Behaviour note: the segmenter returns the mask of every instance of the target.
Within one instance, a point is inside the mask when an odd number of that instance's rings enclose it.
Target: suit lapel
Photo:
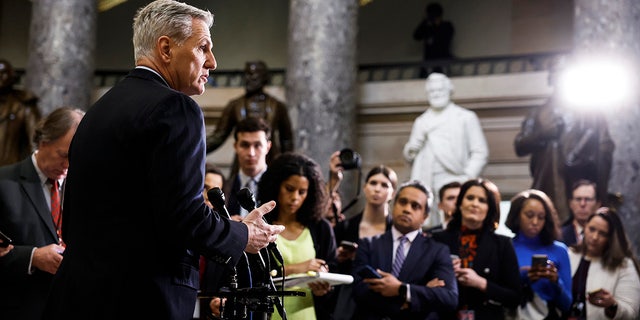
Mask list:
[[[418,268],[422,269],[427,268],[421,262],[426,251],[425,243],[425,239],[422,234],[418,234],[415,238],[411,245],[399,274],[399,279],[409,279],[415,274],[421,274],[424,272],[419,272]]]
[[[391,272],[392,268],[392,260],[395,253],[393,251],[393,237],[391,232],[386,232],[381,236],[379,244],[381,245],[380,251],[382,255],[380,261],[380,269],[387,272]]]
[[[47,204],[44,193],[43,193],[40,179],[34,167],[30,157],[21,163],[20,168],[20,184],[30,202],[31,202],[38,216],[47,227],[54,239],[58,239],[51,215],[51,211]]]

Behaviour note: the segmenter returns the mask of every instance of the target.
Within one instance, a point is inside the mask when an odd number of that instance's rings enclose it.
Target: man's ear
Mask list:
[[[172,42],[170,38],[166,36],[161,36],[157,41],[157,50],[158,48],[160,58],[165,62],[169,62],[171,59],[171,48],[173,43]]]
[[[267,154],[270,150],[272,145],[272,141],[270,140],[268,140],[267,143]]]

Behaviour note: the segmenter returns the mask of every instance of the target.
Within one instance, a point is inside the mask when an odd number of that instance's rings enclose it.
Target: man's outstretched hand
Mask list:
[[[274,209],[276,204],[275,201],[270,201],[251,211],[242,221],[248,228],[249,239],[245,251],[249,253],[258,253],[260,249],[264,248],[271,242],[275,242],[278,234],[285,230],[284,226],[274,225],[268,224],[263,218],[264,215]]]

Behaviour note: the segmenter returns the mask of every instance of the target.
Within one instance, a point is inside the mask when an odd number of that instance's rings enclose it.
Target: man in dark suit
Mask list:
[[[234,133],[234,148],[239,166],[238,172],[232,173],[224,187],[227,203],[227,207],[233,219],[240,221],[248,212],[239,206],[236,195],[239,190],[245,187],[250,188],[257,200],[257,185],[267,168],[267,154],[270,152],[272,144],[271,139],[271,130],[269,126],[262,118],[251,117],[242,120],[237,124]]]
[[[52,186],[51,181],[57,180],[59,187],[65,179],[69,165],[67,157],[70,143],[78,125],[84,114],[82,110],[65,107],[57,109],[37,124],[33,143],[38,147],[33,154],[20,162],[0,168],[0,227],[3,233],[13,240],[14,249],[0,259],[0,319],[8,320],[15,319],[41,319],[49,285],[60,264],[64,248],[58,235],[60,220],[55,221],[52,215],[51,198]]]
[[[582,179],[575,182],[572,186],[571,196],[569,200],[569,209],[570,207],[569,219],[562,225],[562,241],[568,246],[573,246],[582,242],[584,228],[590,215],[595,213],[601,205],[601,201],[598,198],[596,183],[585,179]]]
[[[71,144],[69,158],[70,168],[66,185],[64,205],[63,237],[67,245],[63,261],[54,278],[47,305],[48,319],[191,319],[194,313],[199,279],[199,254],[222,264],[235,265],[245,251],[254,253],[276,239],[283,227],[269,225],[261,219],[263,215],[273,209],[275,202],[269,202],[252,212],[240,223],[222,217],[206,205],[202,194],[205,164],[205,135],[203,114],[199,106],[189,95],[203,94],[210,71],[216,68],[210,31],[214,19],[211,13],[174,0],[156,0],[137,11],[132,28],[136,68],[97,101],[86,114]]]
[[[400,186],[395,199],[393,210],[393,227],[383,234],[372,238],[364,238],[360,240],[354,266],[356,272],[353,293],[357,306],[355,318],[360,319],[425,319],[438,318],[437,312],[450,312],[456,309],[458,292],[449,251],[447,247],[422,234],[421,227],[429,212],[427,187],[417,181],[411,181]],[[363,279],[357,272],[366,264],[374,268],[382,275],[380,279],[371,278]],[[403,258],[398,256],[401,248],[405,263],[399,263]],[[394,275],[394,265],[401,267]],[[398,240],[402,237],[406,237],[406,241]]]

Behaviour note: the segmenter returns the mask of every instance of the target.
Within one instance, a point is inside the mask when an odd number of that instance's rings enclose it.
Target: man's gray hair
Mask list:
[[[152,57],[156,42],[159,37],[166,35],[176,42],[178,45],[182,45],[192,34],[192,22],[194,18],[206,22],[209,28],[213,26],[214,18],[213,13],[173,0],[156,0],[138,10],[134,18],[133,25],[133,37],[134,55],[135,61],[143,57]]]

